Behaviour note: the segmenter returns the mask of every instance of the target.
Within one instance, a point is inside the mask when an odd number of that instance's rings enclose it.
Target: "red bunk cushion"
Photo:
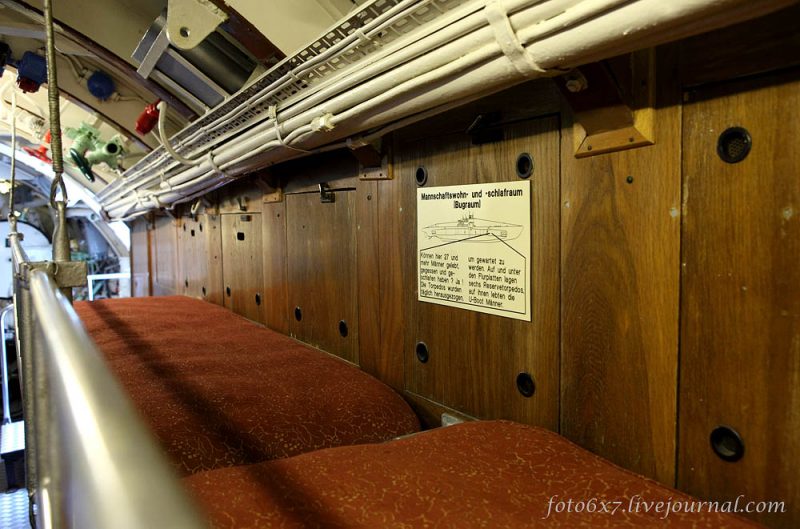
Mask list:
[[[735,516],[717,513],[653,512],[653,502],[668,501],[675,503],[695,502],[691,497],[622,469],[551,432],[505,421],[463,423],[383,444],[334,448],[267,463],[205,472],[184,479],[185,484],[209,514],[215,529],[300,528],[423,528],[505,528],[552,527],[565,528],[625,527],[750,528],[759,526]],[[556,512],[555,503],[548,515],[552,497],[554,501],[584,501],[582,512]],[[620,502],[620,507],[603,503],[616,512],[602,512],[601,502]]]
[[[379,442],[420,430],[418,419],[404,400],[383,383],[347,363],[250,322],[225,309],[199,300],[180,296],[174,297],[118,299],[75,303],[75,308],[89,333],[106,357],[111,368],[181,474],[284,457],[316,449],[359,443]]]

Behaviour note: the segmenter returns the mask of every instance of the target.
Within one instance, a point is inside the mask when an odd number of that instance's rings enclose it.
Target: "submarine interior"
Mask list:
[[[790,0],[0,0],[0,315],[3,419],[0,434],[0,529],[533,528],[797,528],[800,519],[800,121],[800,4]]]

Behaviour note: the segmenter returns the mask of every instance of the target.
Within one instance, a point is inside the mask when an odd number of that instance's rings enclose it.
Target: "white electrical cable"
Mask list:
[[[160,101],[157,106],[159,112],[157,129],[158,131],[157,137],[161,144],[171,157],[180,163],[185,165],[196,166],[200,165],[201,160],[185,158],[175,151],[171,145],[167,136],[165,126],[167,110],[167,105],[165,101]]]
[[[102,202],[111,217],[136,215],[160,204],[168,204],[196,196],[245,171],[302,155],[297,150],[319,152],[331,146],[347,146],[341,140],[367,129],[386,127],[455,100],[472,99],[476,94],[496,91],[548,70],[572,67],[590,60],[617,55],[730,23],[790,4],[792,0],[775,0],[757,6],[737,4],[740,0],[721,0],[711,3],[700,0],[674,0],[668,4],[657,0],[489,0],[487,11],[474,11],[474,3],[459,11],[459,16],[450,26],[423,27],[423,38],[396,39],[393,49],[376,52],[373,57],[276,106],[282,120],[263,121],[250,129],[246,138],[230,138],[208,151],[225,175],[203,161],[185,169],[172,164],[166,170],[165,186],[147,188],[153,177],[145,172],[134,173],[138,183],[125,181],[107,194]],[[138,189],[148,189],[149,199],[129,198]],[[705,24],[696,23],[699,16]]]
[[[400,53],[393,58],[392,64],[398,63],[402,65],[400,70],[366,85],[362,84],[356,97],[361,98],[368,98],[384,93],[395,85],[397,77],[404,78],[417,76],[432,68],[450,63],[464,53],[464,44],[441,47],[464,33],[464,29],[449,26],[437,32],[437,39],[431,44],[422,43],[412,46],[403,46],[398,48]],[[356,93],[345,91],[348,86],[369,80],[381,71],[381,65],[377,64],[370,68],[361,68],[352,76],[343,76],[335,83],[327,89],[316,93],[296,106],[286,109],[285,115],[290,118],[331,98],[332,95],[342,93],[330,104],[339,108],[348,108]],[[468,21],[470,28],[478,28],[486,22],[475,9],[471,8],[468,12],[473,14],[472,20]],[[437,48],[437,53],[434,61],[425,58],[422,52],[429,51],[432,47]],[[491,42],[491,32],[484,27],[484,34],[480,40]],[[104,202],[108,203],[117,198],[115,194],[104,196]],[[251,133],[258,134],[264,129],[264,124],[252,129]],[[516,4],[533,2],[531,0],[516,0]],[[463,14],[453,14],[457,20],[463,18]],[[284,121],[283,128],[291,128],[288,123]],[[308,122],[305,117],[298,122]],[[415,59],[409,64],[409,59]]]
[[[362,99],[377,96],[381,96],[369,100],[367,106],[388,100],[387,94],[392,97],[398,92],[396,88],[394,78],[399,77],[403,78],[416,77],[418,80],[422,78],[419,74],[432,64],[424,65],[424,58],[420,57],[409,65],[404,65],[405,68],[417,68],[412,72],[403,76],[392,76],[380,83],[372,82],[370,90],[366,85],[362,85],[358,95]],[[463,55],[464,46],[457,43],[443,47],[438,47],[436,60],[432,65],[437,66],[442,65],[435,74],[439,77],[456,73],[469,63],[458,55]],[[495,55],[501,55],[493,39],[492,32],[488,27],[482,27],[480,37],[472,36],[471,42],[483,41],[495,48]],[[247,145],[240,145],[240,151],[250,155],[275,147],[272,143],[263,143],[259,146],[251,145],[252,141],[246,141]],[[348,100],[353,98],[349,92],[329,102],[326,108],[335,107],[348,108]],[[485,48],[476,55],[472,54],[472,62],[479,62],[492,54],[491,48]],[[548,12],[541,14],[549,16],[553,14],[553,10],[562,11],[565,2],[558,2],[556,6],[547,6]],[[486,26],[486,20],[479,16],[470,21],[471,27]],[[189,179],[196,178],[201,171],[190,171],[177,182],[182,183]],[[530,0],[524,1],[510,2],[514,6],[535,3]],[[421,55],[415,50],[411,50],[411,57]],[[262,135],[258,135],[259,142],[268,141]],[[404,83],[403,88],[413,87],[413,83]],[[445,41],[452,40],[450,35],[445,35]],[[462,34],[464,30],[456,29],[456,34]],[[256,133],[261,132],[258,127],[251,132]],[[290,115],[294,108],[287,111]],[[286,122],[285,127],[291,128]],[[414,65],[422,63],[419,67]]]
[[[222,127],[234,120],[247,110],[267,100],[282,89],[329,59],[343,54],[357,46],[362,40],[358,35],[354,33],[291,71],[265,89],[263,93],[242,103],[225,116],[219,118],[192,133],[189,137],[182,140],[177,148],[189,143],[198,137],[217,127]],[[397,20],[406,16],[408,11],[416,10],[430,3],[433,0],[417,0],[398,4],[389,10],[374,19],[360,29],[360,34],[365,34],[368,39],[372,36],[382,31]],[[102,191],[98,196],[102,199],[107,199],[107,195],[115,189],[116,185]],[[157,159],[140,170],[144,171],[161,161]],[[135,181],[135,174],[131,174],[128,182]]]

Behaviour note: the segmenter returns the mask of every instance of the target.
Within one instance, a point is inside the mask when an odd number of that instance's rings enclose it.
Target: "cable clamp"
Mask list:
[[[335,128],[335,124],[333,123],[334,115],[331,113],[327,113],[320,116],[314,118],[311,123],[312,130],[316,132],[329,132]]]
[[[160,183],[159,187],[163,189],[172,190],[172,186],[169,182],[165,177],[165,176],[164,172],[160,173]]]
[[[277,105],[271,105],[268,109],[268,118],[274,119],[274,125],[275,133],[277,140],[282,147],[291,149],[296,151],[305,153],[309,153],[310,151],[295,147],[286,143],[283,139],[281,133],[280,129],[280,125],[277,118]]]
[[[208,161],[212,168],[214,172],[220,175],[226,179],[231,179],[233,178],[218,166],[214,159],[214,157],[211,151],[209,151],[207,157]]]
[[[147,195],[147,199],[155,203],[157,208],[165,208],[166,206],[162,203],[160,199],[156,193],[150,193]]]
[[[494,33],[495,38],[501,49],[519,73],[526,77],[537,77],[547,71],[536,64],[533,58],[521,44],[512,26],[505,7],[495,0],[489,0],[483,12]]]
[[[364,44],[371,43],[373,39],[364,33],[362,28],[358,28],[352,33],[355,34],[358,38],[358,40],[360,44]]]

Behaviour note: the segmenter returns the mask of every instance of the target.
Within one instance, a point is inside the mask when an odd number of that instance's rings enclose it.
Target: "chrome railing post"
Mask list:
[[[32,346],[33,342],[33,309],[31,301],[30,287],[28,281],[28,268],[24,260],[24,255],[20,255],[17,250],[21,247],[19,243],[20,234],[13,230],[9,235],[12,251],[12,268],[14,276],[14,296],[17,354],[23,403],[25,450],[25,464],[26,486],[28,493],[31,525],[35,528],[35,519],[33,515],[33,508],[35,501],[35,495],[38,485],[38,472],[36,456],[36,440],[34,423],[31,418],[35,415],[33,392],[34,383]]]
[[[59,438],[59,424],[53,400],[52,386],[47,349],[39,322],[33,321],[33,342],[32,346],[33,360],[33,381],[34,411],[33,420],[37,450],[35,454],[38,475],[37,500],[37,523],[39,529],[57,528],[64,527],[60,509],[61,505],[60,496],[63,485],[60,479],[62,463],[61,458],[62,445]],[[48,501],[43,501],[43,495],[47,496]]]

